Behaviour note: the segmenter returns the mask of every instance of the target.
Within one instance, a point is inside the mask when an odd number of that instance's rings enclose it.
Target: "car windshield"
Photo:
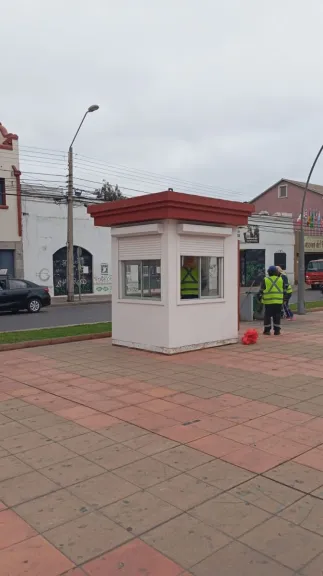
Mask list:
[[[316,272],[317,271],[323,271],[323,261],[313,261],[309,262],[307,270],[310,271]]]

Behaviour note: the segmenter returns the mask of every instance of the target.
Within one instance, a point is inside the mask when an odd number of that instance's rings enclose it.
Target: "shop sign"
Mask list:
[[[307,236],[305,236],[305,242],[304,246],[306,254],[307,253],[319,253],[323,252],[323,237]]]

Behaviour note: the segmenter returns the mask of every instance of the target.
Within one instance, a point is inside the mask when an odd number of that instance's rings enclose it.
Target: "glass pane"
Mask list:
[[[160,299],[161,295],[161,273],[160,260],[153,260],[149,261],[142,261],[143,269],[143,297],[147,298],[147,297]]]
[[[201,257],[201,297],[207,297],[216,298],[222,296],[221,292],[221,288],[222,264],[222,258],[212,257]]]
[[[124,280],[124,296],[134,298],[141,298],[141,262],[128,262],[124,264],[125,277]]]
[[[192,256],[182,256],[181,259],[180,280],[181,292],[181,299],[195,299],[200,297],[200,285],[199,258]]]

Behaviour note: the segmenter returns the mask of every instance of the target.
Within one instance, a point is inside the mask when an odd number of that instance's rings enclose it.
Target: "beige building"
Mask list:
[[[19,277],[23,277],[22,225],[21,194],[19,163],[18,136],[8,132],[6,128],[0,123],[0,270],[7,270],[9,274]]]

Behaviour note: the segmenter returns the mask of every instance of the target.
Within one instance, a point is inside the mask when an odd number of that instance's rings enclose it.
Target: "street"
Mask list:
[[[0,313],[0,332],[38,328],[100,322],[111,321],[111,302],[103,302],[101,303],[89,303],[80,305],[76,304],[70,305],[65,304],[60,306],[54,305],[44,309],[39,314],[30,314],[24,312],[14,315],[10,313]]]
[[[39,314],[30,314],[23,312],[16,315],[9,313],[0,313],[0,331],[28,330],[28,329],[80,324],[96,322],[112,321],[112,306],[111,302],[103,302],[101,303],[88,303],[80,305],[76,304],[72,305],[54,305],[41,311]],[[323,306],[323,296],[319,290],[312,290],[308,289],[306,292],[306,302],[322,300]],[[291,302],[297,302],[297,290],[294,291]]]

